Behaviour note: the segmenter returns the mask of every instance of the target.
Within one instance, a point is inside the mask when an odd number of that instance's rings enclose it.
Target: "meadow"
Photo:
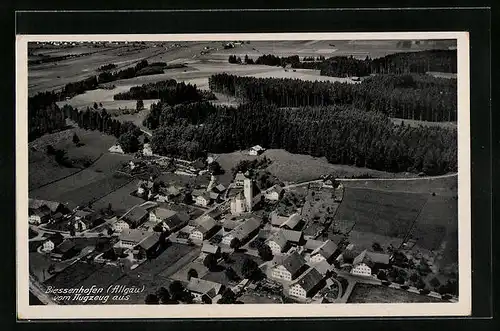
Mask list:
[[[418,294],[402,290],[390,288],[383,286],[378,286],[367,284],[362,284],[358,283],[355,286],[347,302],[350,303],[407,303],[444,302],[441,300],[436,298]]]

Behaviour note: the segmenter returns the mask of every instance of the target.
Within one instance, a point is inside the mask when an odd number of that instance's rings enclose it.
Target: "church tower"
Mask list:
[[[244,194],[246,205],[246,210],[247,212],[251,212],[252,210],[253,190],[253,184],[251,179],[249,178],[245,178],[244,181]]]

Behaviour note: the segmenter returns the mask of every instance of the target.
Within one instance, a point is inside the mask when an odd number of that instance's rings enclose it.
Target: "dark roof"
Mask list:
[[[154,213],[156,217],[162,220],[165,220],[170,218],[177,214],[176,213],[175,211],[160,207],[155,209],[153,213]]]
[[[296,282],[296,284],[299,284],[306,292],[310,291],[322,281],[323,277],[315,268],[311,268],[305,272]]]
[[[62,243],[57,246],[56,251],[60,253],[64,253],[69,251],[74,248],[75,248],[76,244],[76,242],[72,240],[64,240]]]
[[[151,234],[151,232],[138,230],[136,229],[124,229],[120,234],[119,238],[122,240],[127,241],[133,242],[137,243],[137,244],[141,242]]]
[[[324,242],[319,240],[318,240],[311,239],[307,240],[304,246],[305,249],[308,250],[314,251],[315,250],[324,244]]]
[[[144,249],[147,250],[153,247],[157,244],[158,244],[160,238],[160,234],[155,232],[154,232],[149,236],[145,238],[145,239],[140,242],[138,246],[139,246]]]
[[[195,222],[197,225],[196,230],[197,230],[204,234],[208,232],[212,229],[217,225],[217,223],[211,216],[207,215],[204,215],[195,220]]]
[[[231,235],[234,235],[232,236],[241,240],[245,239],[248,235],[260,227],[260,222],[257,218],[252,217],[231,231]]]
[[[269,238],[268,242],[272,241],[274,242],[282,248],[286,245],[288,241],[286,237],[283,232],[284,231],[279,231]]]
[[[222,285],[211,281],[205,280],[199,278],[191,277],[190,281],[189,282],[186,287],[188,290],[197,293],[205,294],[209,294],[209,293],[212,289],[216,294],[220,292]]]
[[[282,264],[285,268],[288,271],[293,275],[297,273],[305,264],[306,262],[302,256],[298,253],[297,252],[293,252],[293,253],[289,255],[283,260]]]
[[[126,214],[126,218],[132,222],[135,223],[137,223],[144,219],[148,214],[148,212],[143,208],[139,206],[137,206],[133,208]]]
[[[317,248],[316,250],[311,253],[314,254],[319,254],[325,258],[327,259],[331,257],[335,252],[336,251],[338,246],[332,241],[331,240],[327,240],[324,244]]]

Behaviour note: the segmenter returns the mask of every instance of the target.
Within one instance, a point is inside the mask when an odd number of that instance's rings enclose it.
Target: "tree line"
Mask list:
[[[248,103],[236,107],[218,106],[205,103],[196,110],[197,104],[172,106],[157,104],[159,114],[149,115],[159,118],[175,118],[174,112],[184,114],[183,120],[160,121],[150,141],[154,152],[163,155],[179,157],[193,160],[206,155],[207,151],[214,153],[225,153],[245,149],[257,144],[269,148],[284,149],[292,153],[306,154],[318,157],[325,157],[331,163],[352,165],[390,172],[423,172],[429,175],[436,175],[456,171],[457,167],[457,143],[456,130],[434,127],[411,127],[407,125],[394,125],[388,117],[378,112],[364,112],[347,105],[320,107],[281,108],[271,104]]]
[[[390,117],[430,121],[455,121],[457,106],[457,83],[455,79],[436,78],[428,75],[378,75],[366,78],[359,84],[335,82],[307,81],[296,79],[260,78],[239,76],[223,73],[214,75],[209,78],[209,86],[212,91],[227,94],[251,102],[259,102],[263,101],[283,107],[323,106],[334,105],[351,105],[361,110],[382,112]]]
[[[114,100],[134,100],[159,99],[163,102],[172,105],[183,103],[199,102],[205,98],[212,99],[216,97],[211,93],[205,93],[199,90],[195,85],[187,84],[183,82],[179,83],[172,79],[169,80],[144,84],[140,86],[136,86],[129,89],[129,91],[124,92],[114,95]]]
[[[425,51],[407,52],[396,53],[373,59],[367,56],[364,60],[355,58],[352,56],[337,56],[328,58],[320,57],[314,59],[314,57],[305,57],[301,62],[298,55],[285,57],[281,57],[270,54],[263,55],[251,62],[244,61],[248,64],[259,64],[273,66],[282,66],[291,65],[292,68],[315,69],[320,71],[321,75],[338,77],[361,76],[367,76],[371,74],[394,74],[425,73],[431,71],[457,73],[457,55],[456,50],[423,50]],[[229,57],[229,63],[242,63],[241,59],[233,55]]]

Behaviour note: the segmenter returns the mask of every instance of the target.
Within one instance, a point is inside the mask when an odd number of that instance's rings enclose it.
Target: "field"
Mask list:
[[[378,286],[358,283],[355,286],[347,302],[350,303],[410,303],[437,302],[444,302],[439,299],[406,291],[397,289],[390,288],[383,286]]]
[[[401,125],[403,121],[405,125],[409,125],[412,127],[426,126],[431,127],[440,127],[452,129],[457,129],[457,123],[455,122],[434,122],[424,121],[405,119],[395,118],[391,118],[392,122],[397,125]]]
[[[85,130],[78,128],[72,128],[63,131],[42,136],[29,144],[29,189],[32,190],[38,188],[51,182],[65,177],[80,171],[85,167],[85,163],[94,162],[114,144],[116,140],[115,137],[103,134],[96,131]],[[73,167],[70,168],[59,165],[52,156],[47,155],[46,151],[47,145],[51,145],[56,149],[61,149],[66,151],[67,158],[73,163]],[[84,145],[78,148],[72,141],[72,136],[76,133]]]
[[[232,174],[231,169],[239,162],[243,160],[253,160],[257,158],[267,157],[273,162],[266,168],[269,172],[281,180],[285,182],[295,183],[319,179],[321,175],[332,174],[341,178],[356,176],[368,175],[377,178],[387,178],[402,177],[406,174],[397,174],[345,165],[330,164],[325,158],[321,158],[300,154],[293,154],[281,149],[269,149],[259,156],[253,156],[247,155],[244,151],[240,151],[231,153],[219,154],[217,160],[226,173],[219,178],[224,185],[232,180]]]
[[[119,216],[123,215],[127,211],[133,207],[144,202],[144,200],[140,198],[130,195],[137,188],[138,184],[138,180],[134,180],[112,192],[102,198],[98,200],[93,203],[93,208],[97,210],[107,208],[110,203],[114,212]]]
[[[355,221],[356,223],[354,230],[362,232],[370,232],[390,237],[396,237],[403,238],[414,222],[428,197],[422,194],[416,194],[396,192],[388,192],[368,189],[346,188],[344,194],[343,200],[335,216],[336,221],[345,219]]]

